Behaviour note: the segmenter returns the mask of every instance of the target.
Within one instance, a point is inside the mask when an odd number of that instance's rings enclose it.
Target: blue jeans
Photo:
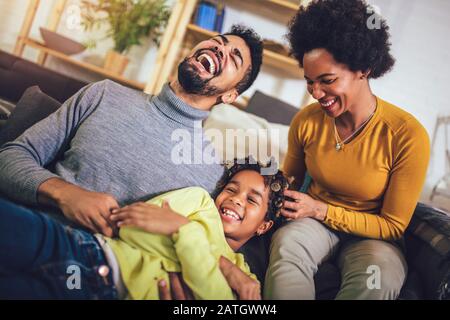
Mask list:
[[[111,272],[106,272],[109,268],[102,249],[95,237],[88,232],[67,226],[51,218],[46,214],[26,208],[0,198],[0,299],[117,299],[117,291],[113,284]]]

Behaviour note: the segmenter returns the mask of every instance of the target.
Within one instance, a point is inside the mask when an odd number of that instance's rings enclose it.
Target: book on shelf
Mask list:
[[[207,30],[214,31],[221,33],[222,31],[224,15],[225,15],[225,7],[222,1],[210,1],[204,0],[199,2],[196,12],[194,20],[195,24],[200,27]]]

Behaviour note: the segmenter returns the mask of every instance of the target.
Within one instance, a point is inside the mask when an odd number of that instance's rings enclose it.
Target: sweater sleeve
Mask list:
[[[208,299],[227,300],[234,299],[233,293],[219,267],[218,259],[212,254],[209,242],[205,230],[201,224],[195,221],[192,221],[180,228],[179,232],[173,235],[175,250],[181,265],[183,278],[186,283],[193,292],[196,299]]]
[[[428,136],[424,128],[417,121],[410,121],[398,130],[394,144],[394,161],[387,188],[385,192],[381,209],[378,214],[353,211],[328,204],[327,216],[324,222],[333,229],[369,238],[390,240],[400,238],[403,234],[409,223],[420,196],[425,179],[430,155],[430,144]]]
[[[37,191],[40,184],[49,179],[58,176],[44,168],[66,149],[80,124],[95,108],[98,104],[103,91],[104,81],[95,84],[86,86],[65,102],[58,110],[28,129],[14,141],[5,144],[0,150],[0,191],[13,199],[26,204],[37,204]]]

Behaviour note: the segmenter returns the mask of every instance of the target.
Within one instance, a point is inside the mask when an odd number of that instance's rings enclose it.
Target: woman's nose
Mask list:
[[[313,98],[318,100],[324,97],[325,95],[325,94],[322,89],[321,89],[319,85],[316,85],[314,84],[310,86],[310,93]]]

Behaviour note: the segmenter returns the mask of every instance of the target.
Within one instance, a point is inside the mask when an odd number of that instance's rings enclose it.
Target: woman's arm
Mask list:
[[[282,213],[287,217],[294,218],[312,217],[323,221],[327,225],[335,230],[369,238],[390,240],[400,238],[403,234],[409,223],[420,196],[427,170],[430,154],[430,146],[428,136],[422,127],[418,126],[399,134],[396,143],[397,148],[394,157],[395,161],[390,173],[389,181],[383,199],[383,203],[379,213],[373,213],[354,211],[318,201],[305,194],[291,191],[290,197],[300,200],[296,202],[286,202],[284,207],[294,210]]]

